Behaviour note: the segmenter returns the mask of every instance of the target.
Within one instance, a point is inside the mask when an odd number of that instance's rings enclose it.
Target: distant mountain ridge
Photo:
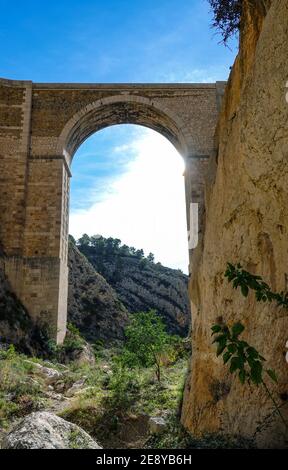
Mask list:
[[[154,263],[154,257],[152,253],[145,257],[143,251],[122,244],[119,239],[99,237],[90,237],[83,235],[76,244],[73,239],[75,257],[75,249],[84,255],[96,273],[100,274],[105,280],[116,295],[118,299],[119,304],[125,307],[126,312],[134,313],[140,311],[147,311],[154,308],[163,319],[169,332],[178,335],[185,336],[188,332],[190,321],[190,309],[187,290],[188,276],[177,270],[165,267],[158,263]],[[72,276],[76,280],[78,276],[73,276],[73,267],[71,263],[71,247],[69,251],[70,283],[70,292],[73,283]],[[71,293],[69,295],[69,311],[71,311]],[[99,282],[99,276],[95,275],[95,283]],[[110,313],[107,312],[106,319],[107,321]],[[94,285],[92,280],[90,286]],[[123,317],[123,309],[121,314]]]

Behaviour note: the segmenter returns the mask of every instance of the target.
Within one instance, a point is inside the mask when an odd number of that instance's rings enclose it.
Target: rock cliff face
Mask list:
[[[4,264],[4,254],[0,251],[0,343],[11,342],[20,346],[29,352],[32,340],[31,336],[32,330],[32,324],[29,316],[26,310],[14,294],[8,281],[5,275]]]
[[[75,324],[87,341],[103,340],[106,343],[115,340],[122,340],[124,336],[124,328],[128,321],[128,312],[118,298],[116,293],[113,289],[101,275],[97,273],[93,267],[82,253],[81,253],[73,243],[69,243],[69,278],[68,311],[68,321]]]
[[[102,274],[115,291],[119,299],[130,313],[155,309],[163,319],[169,332],[175,334],[185,336],[188,332],[190,320],[190,308],[187,290],[188,284],[188,277],[180,271],[168,268],[150,261],[145,258],[117,253],[112,256],[105,255],[100,257],[96,249],[90,246],[80,246],[79,248],[98,272]]]
[[[193,274],[190,286],[190,293],[193,305],[192,338],[193,355],[190,376],[187,380],[182,415],[182,423],[195,434],[223,430],[227,433],[240,434],[251,437],[259,423],[272,412],[271,402],[261,387],[242,386],[236,377],[231,378],[221,359],[215,357],[215,347],[211,345],[211,325],[221,316],[228,325],[240,319],[245,327],[245,338],[257,348],[267,359],[267,366],[275,369],[278,375],[279,384],[271,388],[288,421],[288,406],[284,406],[288,396],[288,365],[285,361],[285,344],[288,338],[288,313],[273,304],[256,303],[252,294],[246,299],[231,287],[223,277],[227,261],[235,263],[239,262],[252,273],[259,274],[277,291],[288,290],[287,254],[288,203],[288,104],[285,100],[285,88],[288,77],[288,4],[286,0],[250,2],[244,0],[244,19],[240,42],[240,50],[229,79],[216,135],[217,157],[211,166],[206,188],[206,210],[205,231],[203,243],[192,256]],[[286,447],[288,442],[288,436],[276,413],[269,420],[269,425],[256,435],[259,447]]]

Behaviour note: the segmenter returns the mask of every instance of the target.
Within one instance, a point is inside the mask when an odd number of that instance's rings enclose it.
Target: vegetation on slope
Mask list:
[[[75,328],[70,326],[70,334],[62,347],[51,347],[51,356],[50,361],[33,358],[17,353],[13,346],[2,350],[0,356],[0,438],[22,417],[34,411],[42,410],[53,411],[66,419],[79,425],[106,447],[142,447],[149,438],[148,422],[149,416],[165,415],[176,416],[179,410],[187,366],[188,354],[180,339],[176,347],[175,339],[172,340],[173,346],[168,353],[167,349],[161,360],[162,373],[160,382],[156,379],[154,364],[148,361],[145,366],[137,362],[125,362],[127,349],[123,348],[104,349],[100,343],[94,346],[95,363],[80,364],[74,361],[64,365],[59,363],[59,359],[63,359],[65,352],[71,353],[73,347],[77,350],[85,343]],[[48,383],[41,370],[41,365],[50,371]],[[50,379],[51,371],[57,375],[53,383]],[[159,353],[164,353],[164,348],[158,348]],[[76,391],[72,395],[73,386]]]
[[[85,256],[78,249],[75,244],[70,241],[69,246],[69,254],[68,258],[69,272],[68,316],[68,321],[76,326],[87,341],[92,342],[99,340],[103,341],[107,345],[116,341],[122,341],[124,337],[124,329],[128,321],[128,313],[126,309],[120,301],[113,287],[106,281],[102,275],[98,273]]]
[[[127,343],[121,347],[105,349],[100,342],[94,345],[95,363],[91,362],[81,364],[77,361],[72,361],[64,365],[58,362],[68,354],[71,359],[72,349],[79,350],[85,342],[75,327],[69,325],[69,335],[63,346],[51,348],[51,357],[50,361],[33,358],[17,353],[12,346],[0,352],[0,440],[24,416],[36,410],[50,411],[80,426],[105,448],[234,448],[251,447],[254,443],[238,436],[210,435],[199,438],[188,434],[180,424],[180,413],[188,361],[190,353],[182,339],[164,335],[160,341],[149,331],[145,340],[147,344],[154,345],[161,360],[161,378],[155,376],[155,365],[144,350],[136,353],[133,344],[142,330],[144,314],[134,317],[133,324],[127,331]],[[165,422],[165,431],[158,434],[151,434],[149,428],[149,417],[162,417]],[[153,324],[155,317],[152,311],[147,317],[146,322]],[[42,375],[41,366],[49,372],[48,376]],[[52,371],[56,376],[54,382],[50,380]]]
[[[122,244],[119,239],[108,238],[84,235],[77,242],[77,247],[85,256],[97,272],[101,274],[117,294],[119,300],[130,313],[155,309],[162,319],[170,333],[185,336],[188,332],[190,320],[190,309],[187,291],[188,277],[179,270],[170,269],[154,262],[154,257],[152,253],[145,257],[143,251]]]

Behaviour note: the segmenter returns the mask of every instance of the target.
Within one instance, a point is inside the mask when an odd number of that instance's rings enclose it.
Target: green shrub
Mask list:
[[[115,362],[112,369],[112,374],[109,381],[108,388],[110,392],[109,403],[112,407],[116,407],[120,409],[127,409],[137,398],[140,388],[139,377],[135,369],[132,370],[118,362]]]
[[[59,351],[60,353],[62,348],[66,353],[70,353],[81,349],[85,343],[84,339],[80,336],[79,330],[73,326],[73,328],[71,328],[72,324],[67,324],[69,325],[63,345],[59,347]]]
[[[0,350],[0,360],[5,360],[14,358],[16,355],[16,350],[14,345],[12,344],[10,345],[9,345],[8,349],[6,349]]]
[[[175,338],[170,335],[166,332],[164,323],[155,310],[150,310],[152,311],[135,313],[131,318],[130,324],[126,327],[125,332],[126,341],[124,350],[122,354],[122,363],[129,367],[149,367],[154,366],[157,379],[159,382],[161,378],[161,367],[163,364],[163,360],[167,355],[173,351],[173,346],[176,342]]]
[[[0,425],[4,427],[12,417],[24,416],[24,415],[38,409],[43,405],[44,401],[41,395],[41,384],[33,380],[30,375],[33,367],[26,359],[26,357],[16,352],[12,345],[5,351],[1,351],[0,358]]]

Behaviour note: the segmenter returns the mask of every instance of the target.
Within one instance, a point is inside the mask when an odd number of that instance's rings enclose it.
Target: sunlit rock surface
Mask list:
[[[285,346],[288,336],[288,313],[275,305],[256,303],[252,293],[246,300],[238,290],[233,290],[223,276],[227,261],[240,263],[251,272],[259,274],[277,291],[288,290],[287,244],[288,212],[288,104],[285,100],[285,86],[288,79],[288,4],[286,0],[276,0],[269,2],[258,2],[255,9],[245,1],[245,26],[241,36],[240,52],[235,62],[229,81],[218,126],[217,138],[218,153],[217,162],[212,165],[206,189],[206,227],[203,252],[194,253],[194,260],[199,257],[198,266],[194,261],[192,282],[190,288],[193,303],[192,344],[193,353],[191,373],[187,381],[182,416],[183,425],[194,433],[218,432],[223,430],[227,433],[240,434],[251,437],[261,422],[261,431],[256,433],[257,444],[261,447],[287,447],[288,436],[276,412],[263,427],[263,420],[273,412],[273,406],[262,387],[242,386],[236,376],[232,378],[221,360],[216,358],[215,347],[211,345],[211,326],[220,316],[229,324],[241,319],[246,328],[244,338],[254,345],[267,359],[267,368],[274,368],[278,374],[279,385],[270,387],[279,405],[284,405],[288,395],[288,366],[285,360]],[[263,4],[267,6],[272,5],[265,18]],[[282,411],[288,421],[288,407],[283,406]]]
[[[82,449],[102,449],[85,431],[76,425],[69,422],[49,412],[36,412],[27,416],[19,423],[13,429],[4,439],[2,443],[2,449],[71,449],[75,448]]]

